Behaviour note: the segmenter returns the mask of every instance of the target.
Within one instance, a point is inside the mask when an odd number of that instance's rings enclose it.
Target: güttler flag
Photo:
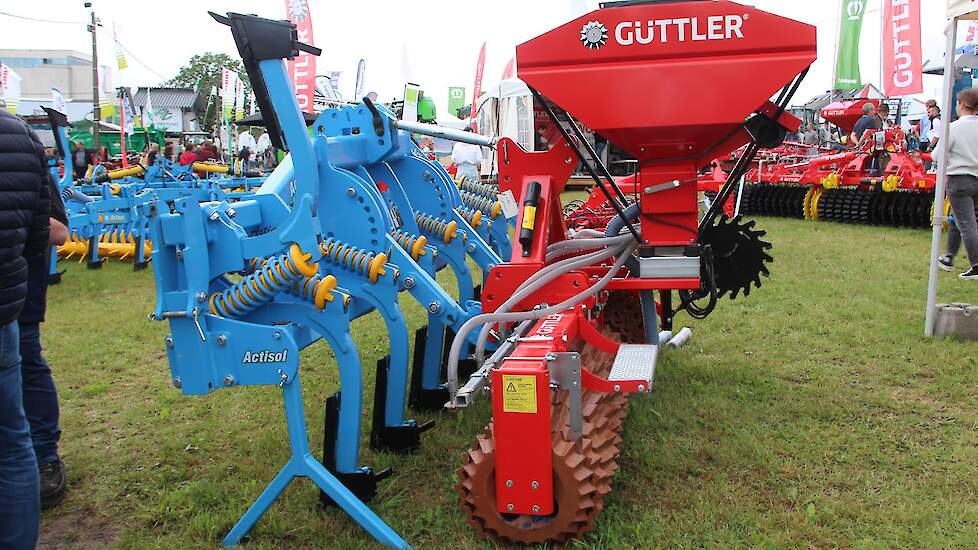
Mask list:
[[[923,93],[921,45],[921,0],[884,0],[883,27],[883,85],[885,94],[892,97]]]
[[[298,56],[288,62],[289,76],[301,111],[311,113],[313,112],[313,102],[315,93],[316,57],[306,52],[300,51]],[[308,0],[285,0],[287,18],[292,23],[296,25],[299,41],[308,44],[313,44],[313,29]]]
[[[473,101],[472,103],[470,117],[473,128],[477,130],[477,124],[476,120],[477,116],[477,101],[481,91],[485,62],[487,42],[484,42],[480,50],[479,56],[477,61],[475,79],[473,91]]]
[[[841,90],[848,90],[862,88],[862,82],[859,63],[859,49],[862,26],[868,0],[842,0],[842,11],[840,19],[840,25],[835,78],[835,88]]]

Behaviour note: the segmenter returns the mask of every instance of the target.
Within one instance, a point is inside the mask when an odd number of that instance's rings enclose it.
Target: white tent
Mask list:
[[[943,123],[942,132],[938,145],[942,150],[935,192],[935,205],[934,212],[931,257],[925,324],[925,336],[930,337],[934,336],[934,324],[936,313],[938,267],[937,263],[940,253],[943,225],[947,220],[943,207],[946,195],[947,161],[947,152],[950,128],[950,123]],[[945,57],[944,84],[944,104],[948,113],[953,112],[952,106],[955,101],[953,94],[958,25],[960,20],[978,20],[978,0],[948,0],[947,7],[948,26],[946,30],[947,42]]]
[[[534,129],[532,94],[526,84],[518,78],[511,78],[500,81],[477,99],[479,132],[485,135],[496,137],[509,137],[521,145],[524,149],[532,150]]]

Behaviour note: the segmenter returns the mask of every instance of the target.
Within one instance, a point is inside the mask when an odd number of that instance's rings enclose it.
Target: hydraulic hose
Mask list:
[[[94,198],[79,192],[70,186],[64,188],[60,194],[64,202],[70,200],[84,204],[95,201]]]
[[[613,267],[594,285],[559,304],[545,308],[528,312],[506,313],[494,313],[478,315],[468,320],[461,326],[451,347],[447,369],[447,382],[450,395],[453,400],[459,389],[458,377],[458,362],[462,346],[468,333],[476,326],[487,323],[512,322],[540,319],[568,309],[575,306],[582,301],[600,292],[610,281],[621,268],[637,246],[636,244],[629,244],[619,249],[620,253]]]
[[[630,234],[626,233],[625,234],[612,237],[590,238],[583,238],[559,242],[548,247],[546,258],[548,262],[569,252],[573,252],[587,250],[592,250],[606,247],[624,244],[629,241],[634,240]]]
[[[530,277],[515,290],[509,299],[499,306],[494,313],[507,313],[513,307],[532,293],[561,275],[580,268],[585,267],[619,254],[622,250],[622,247],[594,252],[583,256],[566,259],[551,265]],[[484,361],[485,346],[493,324],[487,324],[482,327],[476,344],[475,355],[479,363]]]

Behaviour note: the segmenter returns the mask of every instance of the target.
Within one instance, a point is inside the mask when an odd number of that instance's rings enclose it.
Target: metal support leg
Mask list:
[[[393,548],[411,548],[408,544],[378,516],[357,498],[319,463],[309,451],[299,377],[297,376],[283,387],[284,404],[292,456],[279,473],[227,535],[223,542],[225,546],[236,546],[295,477],[308,477],[372,536],[380,543]]]

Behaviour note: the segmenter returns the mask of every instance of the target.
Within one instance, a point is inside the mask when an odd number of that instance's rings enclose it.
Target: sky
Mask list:
[[[497,82],[517,45],[598,7],[597,0],[493,0],[490,4],[468,0],[429,0],[409,3],[395,0],[363,0],[356,2],[309,0],[314,26],[314,44],[324,50],[317,63],[317,74],[341,70],[340,92],[352,99],[358,59],[366,59],[366,91],[376,91],[384,101],[401,96],[405,80],[416,82],[434,99],[440,113],[446,111],[448,86],[464,86],[471,101],[476,59],[483,40],[488,42],[483,90]],[[106,29],[115,28],[117,40],[124,46],[129,67],[118,77],[125,86],[156,85],[171,77],[193,54],[211,51],[238,56],[229,30],[210,19],[206,11],[251,13],[277,19],[285,18],[285,0],[171,0],[167,2],[131,0],[93,0],[95,11]],[[33,0],[32,2],[0,2],[0,48],[28,48],[90,50],[90,37],[85,27],[89,12],[80,0]],[[831,87],[840,0],[753,0],[740,3],[818,26],[818,60],[795,98],[799,104]],[[880,83],[880,37],[882,0],[870,0],[863,31],[861,61],[864,82]],[[922,0],[923,52],[924,59],[943,59],[945,21],[944,0]],[[100,34],[100,56],[114,57],[114,45],[107,29]],[[926,76],[924,97],[938,97],[942,78]],[[39,20],[13,18],[10,14]]]

